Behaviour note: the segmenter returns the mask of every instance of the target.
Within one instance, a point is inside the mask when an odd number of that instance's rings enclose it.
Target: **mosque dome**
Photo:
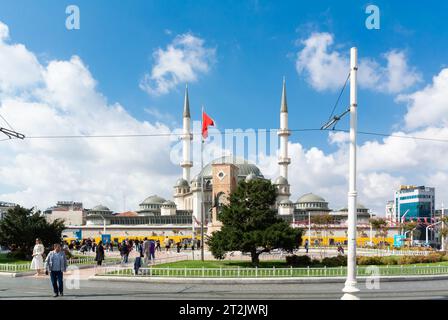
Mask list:
[[[233,164],[238,167],[238,176],[244,178],[252,173],[258,178],[264,178],[260,170],[256,165],[251,163],[244,159],[239,157],[229,156],[225,156],[214,160],[205,166],[201,172],[199,173],[199,177],[203,175],[204,178],[212,178],[212,164]]]
[[[186,179],[180,178],[176,181],[176,183],[175,187],[187,187],[189,186],[188,181],[184,180]]]
[[[110,209],[107,207],[102,205],[98,205],[89,210],[92,211],[106,211],[110,212]]]
[[[148,197],[141,203],[141,205],[156,204],[163,204],[166,200],[156,195],[152,195]]]
[[[287,185],[288,183],[287,179],[282,176],[279,176],[274,182],[275,185]]]
[[[312,193],[308,193],[303,195],[298,199],[297,204],[297,208],[302,210],[311,211],[330,211],[328,207],[328,202],[323,198],[319,196]]]
[[[319,196],[312,193],[309,193],[302,195],[298,200],[297,202],[299,203],[316,202],[326,202],[325,199]]]
[[[172,207],[177,205],[173,202],[174,201],[169,200],[164,202],[163,202],[162,206],[167,207]]]

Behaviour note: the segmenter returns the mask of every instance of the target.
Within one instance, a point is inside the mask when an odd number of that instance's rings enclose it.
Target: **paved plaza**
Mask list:
[[[87,300],[108,299],[126,300],[145,299],[273,299],[340,299],[343,283],[299,284],[172,284],[150,283],[137,283],[94,281],[81,277],[79,289],[66,289],[64,297],[53,298],[49,279],[44,277],[37,278],[33,277],[7,278],[7,276],[0,279],[0,299],[53,299],[76,300],[83,299]],[[366,290],[366,284],[362,281],[358,282],[361,290],[360,299],[448,299],[448,280],[429,280],[427,281],[414,281],[386,282],[380,283],[380,290]]]

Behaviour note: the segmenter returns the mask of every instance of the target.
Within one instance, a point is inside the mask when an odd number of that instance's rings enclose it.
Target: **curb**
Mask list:
[[[0,272],[0,277],[11,277],[13,278],[27,276],[33,275],[37,272],[33,271],[29,271],[25,272],[16,272],[18,273],[11,272]]]
[[[326,283],[344,283],[347,279],[344,277],[316,277],[298,278],[261,278],[257,279],[249,278],[188,278],[148,277],[137,277],[115,276],[99,276],[95,275],[88,278],[91,281],[108,281],[119,282],[142,283],[150,283],[183,284],[226,284],[224,285],[233,284],[303,284]],[[419,276],[380,276],[379,279],[385,282],[420,281],[437,280],[448,280],[448,275],[442,275],[436,276],[432,275],[428,276]],[[358,277],[358,280],[364,280],[373,279],[373,277],[364,277]]]
[[[37,272],[33,271],[26,271],[24,272],[0,272],[0,277],[12,277],[12,278],[28,276],[33,275]],[[80,269],[84,269],[93,268],[97,265],[93,265],[93,264],[91,265],[81,265],[77,266],[79,270]]]

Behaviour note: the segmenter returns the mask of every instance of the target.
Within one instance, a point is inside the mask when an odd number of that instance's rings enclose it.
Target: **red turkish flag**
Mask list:
[[[208,128],[209,126],[213,126],[215,125],[213,119],[212,119],[204,112],[202,112],[202,135],[203,139],[206,139],[208,136]]]

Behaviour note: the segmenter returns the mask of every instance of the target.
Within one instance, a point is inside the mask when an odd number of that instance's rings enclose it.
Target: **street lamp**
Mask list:
[[[371,210],[369,210],[370,220],[369,222],[370,226],[370,245],[373,246],[373,229],[372,222],[371,220],[373,219],[373,215]]]
[[[445,243],[444,230],[445,226],[444,217],[444,204],[442,201],[441,208],[442,229],[441,242],[441,251],[444,252],[445,252]]]
[[[103,234],[106,234],[106,220],[104,216],[100,213],[97,214],[100,215],[102,217],[103,221]]]
[[[345,286],[342,291],[344,292],[342,299],[360,299],[353,294],[359,292],[359,290],[356,286],[357,282],[356,277],[356,247],[357,205],[356,176],[356,141],[357,119],[357,72],[358,68],[357,59],[357,48],[353,47],[351,51],[350,91],[350,127],[349,172],[348,210],[348,244],[347,275]]]
[[[356,247],[357,207],[356,172],[356,142],[357,120],[357,72],[358,68],[357,55],[357,48],[352,46],[350,53],[350,107],[343,113],[339,116],[334,117],[321,127],[322,131],[334,126],[345,114],[350,113],[350,127],[349,136],[350,140],[349,155],[349,179],[348,202],[348,230],[347,234],[348,238],[347,261],[347,278],[343,290],[344,294],[342,299],[347,300],[355,300],[360,299],[354,295],[360,290],[357,288],[356,271]]]
[[[439,222],[432,224],[428,225],[426,228],[426,240],[425,244],[427,245],[429,244],[428,237],[428,230],[437,225],[443,222],[444,221],[439,221]]]
[[[308,211],[308,246],[311,247],[311,218],[310,211]]]

